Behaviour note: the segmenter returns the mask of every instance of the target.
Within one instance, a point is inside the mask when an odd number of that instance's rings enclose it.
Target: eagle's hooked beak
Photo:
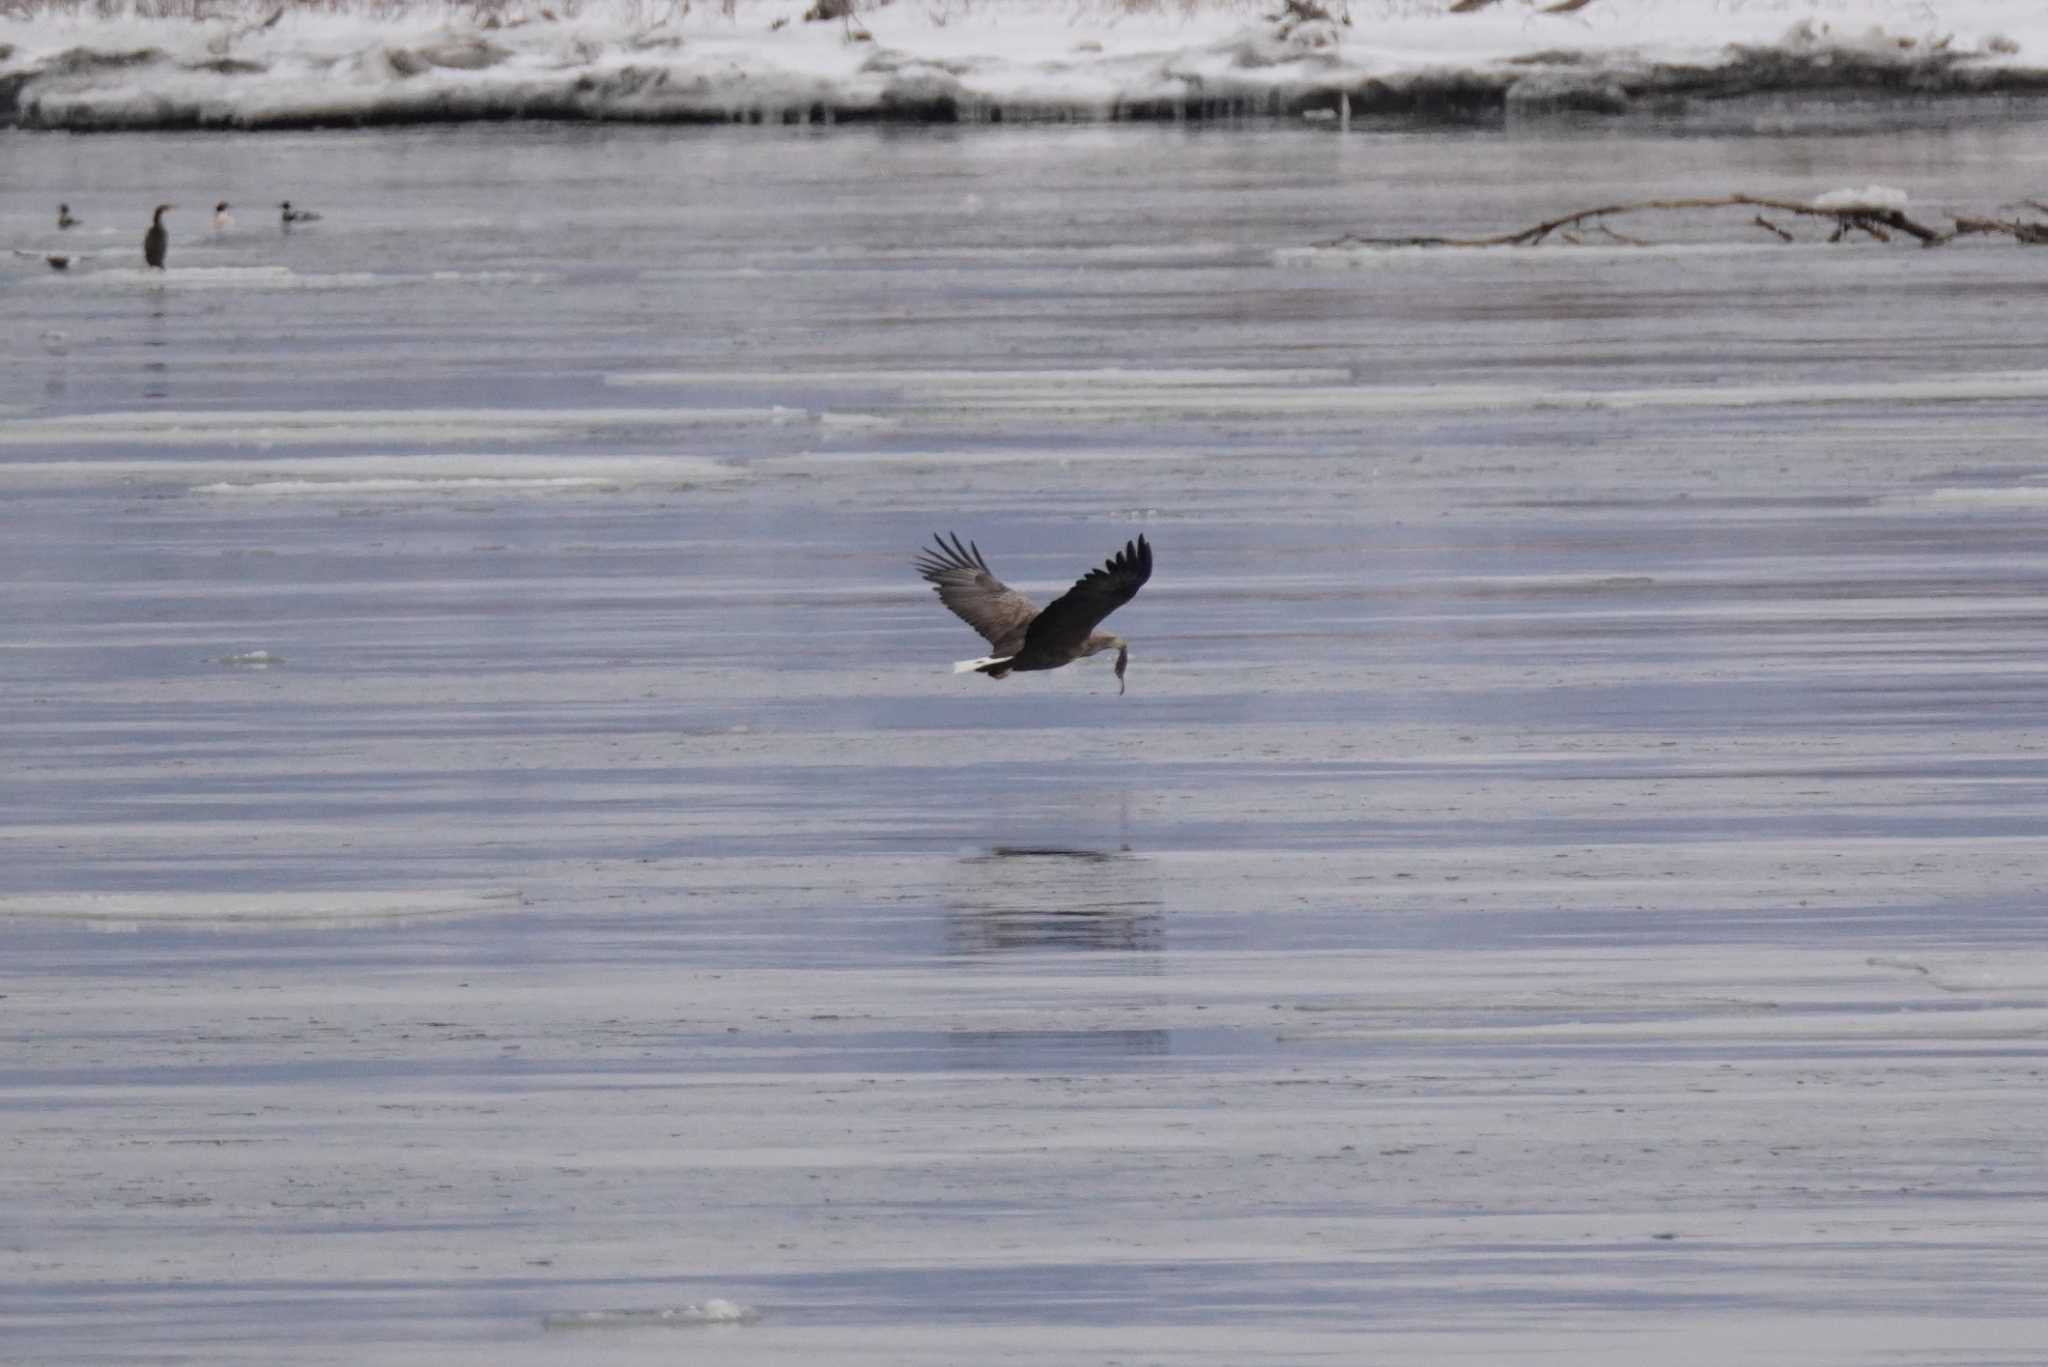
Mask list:
[[[1120,645],[1114,668],[1114,672],[1119,682],[1119,695],[1123,696],[1125,689],[1124,678],[1128,661],[1128,647]]]

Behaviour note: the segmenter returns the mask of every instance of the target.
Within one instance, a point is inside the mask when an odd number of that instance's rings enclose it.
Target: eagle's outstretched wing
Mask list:
[[[974,543],[963,545],[956,534],[949,543],[944,535],[934,535],[937,549],[925,548],[914,562],[918,570],[934,587],[943,604],[988,640],[995,656],[1014,655],[1022,646],[1027,629],[1039,614],[1037,605],[993,576]]]
[[[1055,653],[1077,650],[1106,616],[1133,598],[1152,573],[1152,552],[1142,535],[1111,558],[1103,567],[1089,571],[1066,593],[1052,602],[1029,623],[1025,646],[1026,651]]]

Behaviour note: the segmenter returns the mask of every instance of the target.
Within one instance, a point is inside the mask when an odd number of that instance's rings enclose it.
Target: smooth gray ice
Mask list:
[[[1340,233],[1484,233],[1615,198],[1898,185],[1929,211],[1987,211],[2043,179],[2041,125],[1978,114],[1958,127],[1773,119],[1774,132],[1572,128],[1409,134],[1273,129],[708,130],[509,126],[255,137],[6,135],[0,236],[33,249],[60,198],[88,221],[72,273],[0,260],[0,1358],[37,1364],[556,1361],[909,1362],[1652,1361],[2025,1362],[2047,1336],[2048,1180],[2036,1114],[2048,1020],[2041,891],[2048,798],[2048,371],[2036,354],[2048,255],[2007,244],[1783,246],[1737,219],[1638,226],[1675,244],[1490,253],[1313,251]],[[1101,659],[1000,683],[947,670],[982,646],[915,578],[910,556],[934,530],[971,536],[1011,583],[1047,595],[1142,531],[1159,568],[1110,626],[1133,643],[1128,697]],[[174,200],[169,272],[140,269],[148,205]],[[286,197],[325,216],[287,235],[268,206]]]

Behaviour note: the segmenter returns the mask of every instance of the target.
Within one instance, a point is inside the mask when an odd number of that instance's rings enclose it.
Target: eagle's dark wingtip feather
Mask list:
[[[945,534],[934,532],[934,547],[921,547],[913,562],[920,574],[929,579],[959,566],[954,548],[948,545]]]
[[[949,552],[942,534],[934,533],[937,551],[930,547],[922,547],[912,561],[921,576],[933,581],[934,589],[938,587],[936,579],[950,567]]]
[[[1141,581],[1149,577],[1152,566],[1151,547],[1142,534],[1134,540],[1128,541],[1123,549],[1112,557],[1106,569],[1112,572],[1136,573]]]

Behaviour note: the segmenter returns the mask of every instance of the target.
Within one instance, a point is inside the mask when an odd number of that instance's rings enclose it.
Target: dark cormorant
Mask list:
[[[321,215],[315,211],[295,210],[289,201],[284,201],[280,205],[282,223],[286,226],[296,223],[319,221]]]
[[[995,577],[973,544],[963,545],[955,535],[950,545],[944,537],[936,538],[937,549],[926,548],[915,563],[946,606],[989,641],[993,655],[954,664],[955,673],[971,670],[1000,679],[1013,672],[1053,669],[1113,647],[1117,652],[1115,671],[1121,694],[1128,656],[1127,642],[1119,636],[1093,630],[1107,615],[1131,600],[1151,576],[1153,554],[1142,535],[1100,567],[1084,575],[1069,591],[1042,609]]]
[[[143,249],[146,263],[149,268],[163,269],[168,241],[168,233],[162,221],[162,215],[176,206],[166,204],[157,206],[153,215],[152,223],[145,235]]]
[[[69,255],[58,253],[45,254],[44,260],[49,267],[57,271],[64,271],[69,269],[72,259]]]
[[[69,229],[80,224],[83,221],[73,216],[67,203],[59,205],[57,217],[57,227],[61,230]]]

